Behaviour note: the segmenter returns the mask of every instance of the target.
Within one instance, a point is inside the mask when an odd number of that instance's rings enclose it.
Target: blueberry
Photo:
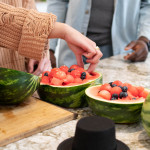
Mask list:
[[[122,92],[119,94],[119,98],[127,97],[128,96],[127,92]]]
[[[112,87],[118,86],[116,84],[112,84],[111,88]]]
[[[132,100],[136,100],[135,96],[133,99],[132,97]]]
[[[114,97],[112,97],[111,100],[116,100],[116,98]]]
[[[82,72],[81,75],[82,76],[86,76],[86,72]]]
[[[122,90],[122,86],[121,85],[117,86],[120,87]]]
[[[127,86],[123,86],[122,88],[122,92],[127,92],[128,88]]]
[[[85,76],[84,76],[79,77],[83,80],[87,77]]]
[[[114,93],[113,95],[112,93],[112,98],[118,99],[118,94]]]
[[[45,74],[44,72],[44,76],[48,76],[48,75],[47,71]]]
[[[112,83],[114,82],[111,82],[109,83],[112,88]]]
[[[70,72],[76,69],[69,69],[68,72]]]

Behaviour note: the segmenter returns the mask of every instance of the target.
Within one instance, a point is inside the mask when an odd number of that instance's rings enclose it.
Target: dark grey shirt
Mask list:
[[[88,37],[94,41],[95,41],[98,46],[109,45],[111,45],[111,28],[113,15],[114,9],[114,0],[92,0],[91,15],[90,17],[88,29],[87,36]]]

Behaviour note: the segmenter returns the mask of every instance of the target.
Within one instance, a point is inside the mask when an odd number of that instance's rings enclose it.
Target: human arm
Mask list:
[[[150,2],[146,1],[147,0],[142,0],[141,3],[140,14],[139,18],[138,33],[138,39],[134,41],[131,41],[125,48],[125,50],[133,49],[133,52],[124,57],[126,60],[130,60],[135,62],[138,61],[145,61],[147,57],[148,53],[148,49],[147,44],[149,42],[150,38],[150,18],[149,20],[150,16]]]
[[[55,24],[55,28],[54,28],[49,36],[49,38],[60,38],[66,41],[69,47],[74,53],[76,57],[77,61],[77,64],[81,67],[85,66],[84,65],[82,58],[82,54],[83,55],[87,58],[86,62],[91,64],[90,65],[88,69],[88,72],[93,72],[96,67],[99,61],[99,60],[102,56],[102,54],[100,50],[96,48],[96,46],[95,42],[94,42],[83,35],[79,32],[68,25],[66,24],[56,22]]]
[[[47,12],[50,13],[50,12],[56,15],[57,17],[57,22],[60,22],[65,23],[66,18],[66,14],[68,9],[69,0],[47,0]],[[54,38],[56,39],[51,39],[50,42],[50,56],[52,67],[56,67],[56,61],[55,54],[56,48],[58,44],[58,39]]]

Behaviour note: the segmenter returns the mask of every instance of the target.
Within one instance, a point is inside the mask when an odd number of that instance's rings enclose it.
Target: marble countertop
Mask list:
[[[86,108],[82,109],[67,109],[70,111],[78,113],[78,118],[48,130],[46,130],[42,132],[23,139],[19,141],[9,144],[3,147],[0,147],[0,150],[56,150],[58,145],[64,140],[70,137],[74,136],[75,129],[78,119],[85,116],[89,116],[94,115],[90,109],[91,108]],[[127,61],[124,61],[122,55],[115,56],[105,59],[101,60],[97,68],[97,71],[101,72],[103,75],[103,83],[110,82],[116,80],[120,80],[123,82],[128,82],[135,85],[139,85],[143,86],[147,88],[150,88],[150,54],[145,62],[132,63]],[[150,138],[145,131],[140,121],[138,123],[126,125],[127,124],[117,124],[115,125],[116,131],[116,137],[117,139],[122,141],[127,144],[130,148],[132,150],[150,150]]]

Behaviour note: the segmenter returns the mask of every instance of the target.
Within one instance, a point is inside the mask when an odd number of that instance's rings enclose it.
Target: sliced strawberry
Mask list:
[[[75,78],[80,78],[81,76],[81,72],[78,70],[73,70],[73,72],[72,70],[70,74]]]
[[[65,72],[66,73],[67,73],[69,68],[66,66],[64,65],[60,67],[60,70]]]
[[[129,86],[128,90],[133,96],[137,97],[138,96],[138,92],[137,88],[133,86]]]
[[[51,85],[55,85],[60,86],[62,85],[63,81],[57,78],[53,77],[51,81]]]
[[[111,95],[110,92],[106,91],[108,90],[103,90],[99,92],[98,91],[98,96],[103,97],[105,99],[110,100],[111,99]]]
[[[57,71],[53,76],[53,77],[57,77],[55,78],[61,79],[61,80],[66,78],[66,73],[63,71]]]
[[[123,83],[121,81],[117,80],[115,81],[111,84],[116,84],[118,86],[122,86]]]
[[[79,68],[79,66],[75,64],[71,66],[70,69],[75,69]]]
[[[120,87],[116,86],[112,88],[111,89],[110,91],[111,95],[114,94],[118,94],[119,95],[122,91],[122,89]]]
[[[100,87],[100,91],[105,90],[109,91],[110,93],[112,86],[111,88],[110,84],[106,83],[104,84]]]

